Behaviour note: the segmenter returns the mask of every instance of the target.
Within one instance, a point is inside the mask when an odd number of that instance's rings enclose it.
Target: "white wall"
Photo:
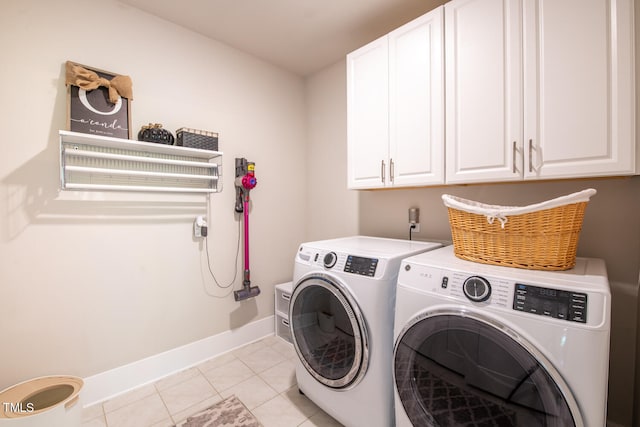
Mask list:
[[[306,187],[305,106],[303,79],[218,43],[112,0],[12,0],[3,2],[0,18],[0,51],[4,52],[0,72],[2,132],[0,171],[0,388],[34,376],[63,373],[85,377],[225,331],[273,314],[273,285],[291,279],[293,255],[305,236],[306,203],[296,203],[292,195],[304,196]],[[66,90],[64,84],[64,63],[66,59],[132,77],[134,90],[132,117],[134,136],[144,123],[159,122],[172,131],[183,126],[220,132],[220,150],[224,152],[224,192],[210,196],[91,192],[59,192],[58,130],[66,128]],[[251,280],[263,290],[258,298],[239,304],[225,290],[217,289],[207,270],[204,246],[192,238],[192,222],[197,214],[207,214],[210,225],[209,246],[213,270],[223,285],[233,278],[238,225],[234,212],[234,157],[245,157],[256,163],[257,187],[252,193],[251,228]],[[241,283],[241,270],[235,287]]]
[[[347,179],[346,122],[347,117],[346,98],[346,61],[342,60],[307,78],[306,83],[306,99],[308,151],[305,166],[307,173],[307,215],[305,219],[306,229],[309,240],[325,239],[358,234],[358,192],[346,188]]]

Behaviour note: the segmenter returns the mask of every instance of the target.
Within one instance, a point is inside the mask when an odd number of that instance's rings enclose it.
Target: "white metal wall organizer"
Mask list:
[[[143,142],[60,130],[60,169],[61,189],[66,190],[133,191],[199,193],[216,193],[222,190],[222,152]]]

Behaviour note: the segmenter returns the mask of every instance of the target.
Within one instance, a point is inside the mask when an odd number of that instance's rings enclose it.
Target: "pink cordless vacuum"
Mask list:
[[[235,180],[236,194],[236,200],[235,211],[239,213],[243,213],[244,231],[244,265],[243,288],[234,292],[234,297],[236,301],[240,301],[257,296],[261,293],[258,286],[251,286],[250,276],[249,253],[249,212],[250,190],[256,186],[257,182],[255,175],[255,163],[249,162],[244,158],[235,158],[236,176]]]

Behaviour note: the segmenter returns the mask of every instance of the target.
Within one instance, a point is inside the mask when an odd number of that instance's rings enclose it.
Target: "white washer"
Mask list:
[[[306,243],[301,245],[295,257],[293,280],[294,286],[290,302],[289,317],[293,341],[298,357],[296,364],[296,376],[299,389],[323,410],[346,426],[392,426],[394,421],[392,367],[394,306],[398,269],[403,258],[440,247],[439,243],[423,242],[357,236],[345,238]]]
[[[578,258],[574,269],[561,272],[536,271],[479,264],[456,258],[450,246],[403,260],[399,274],[395,323],[394,376],[396,426],[516,426],[601,427],[606,425],[606,411],[610,326],[610,291],[604,262],[598,259]]]

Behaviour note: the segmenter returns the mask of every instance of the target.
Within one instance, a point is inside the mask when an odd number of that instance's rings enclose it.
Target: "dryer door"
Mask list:
[[[396,390],[409,419],[415,426],[478,426],[482,425],[509,426],[555,426],[559,427],[584,426],[576,403],[565,382],[547,359],[528,342],[504,325],[498,324],[492,319],[466,311],[440,311],[421,315],[407,325],[397,339],[394,356],[394,371]]]
[[[313,377],[324,385],[334,388],[348,388],[358,383],[366,372],[369,360],[368,337],[363,317],[359,308],[346,288],[334,277],[319,273],[303,277],[295,286],[290,303],[289,318],[294,347],[304,366]]]

